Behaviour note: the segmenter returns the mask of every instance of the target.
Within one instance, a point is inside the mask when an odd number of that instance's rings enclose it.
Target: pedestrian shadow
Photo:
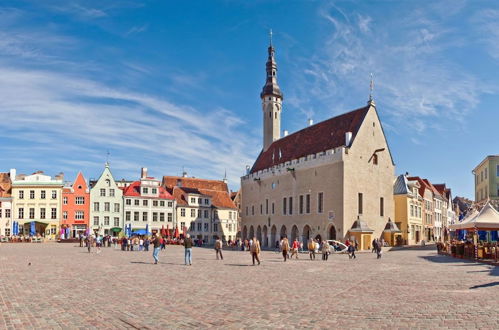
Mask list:
[[[238,266],[242,267],[249,266],[253,266],[249,264],[223,264],[226,266]]]
[[[468,266],[474,265],[478,265],[479,264],[474,261],[473,261],[465,259],[454,258],[449,256],[443,255],[437,255],[433,256],[419,256],[419,258],[421,258],[427,261],[439,263],[463,263]]]
[[[497,286],[499,285],[499,281],[495,281],[497,282],[492,282],[484,284],[478,285],[476,285],[469,288],[471,289],[485,288],[490,287]]]

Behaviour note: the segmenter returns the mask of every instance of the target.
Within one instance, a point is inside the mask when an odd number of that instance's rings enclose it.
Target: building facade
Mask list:
[[[242,238],[257,236],[265,247],[274,246],[281,236],[285,235],[292,239],[298,238],[305,243],[310,239],[356,239],[362,249],[370,248],[373,237],[380,237],[389,219],[394,217],[393,185],[394,179],[394,164],[374,102],[370,99],[367,106],[310,126],[295,133],[281,138],[279,131],[283,96],[277,83],[277,66],[274,57],[274,47],[269,45],[266,83],[261,94],[263,117],[263,148],[255,163],[241,179],[242,205]]]
[[[62,194],[63,194],[62,201],[62,216],[61,227],[67,232],[66,237],[70,237],[74,238],[79,237],[80,234],[84,235],[89,227],[90,211],[90,191],[88,186],[82,173],[80,171],[72,185],[64,186]]]
[[[62,173],[52,178],[41,171],[36,172],[31,175],[15,175],[16,170],[11,170],[11,177],[16,177],[12,182],[13,213],[12,220],[19,223],[19,234],[27,236],[42,236],[50,240],[54,240],[59,237],[61,219],[63,178]]]
[[[124,227],[122,214],[123,208],[123,192],[117,185],[110,170],[109,164],[106,162],[104,170],[99,178],[92,187],[90,191],[90,225],[93,232],[97,234],[104,235],[118,236]]]
[[[238,216],[237,208],[231,198],[226,181],[211,180],[194,178],[190,178],[186,176],[179,177],[175,176],[164,176],[162,184],[174,197],[176,201],[176,209],[177,223],[178,227],[182,232],[186,231],[194,238],[200,240],[208,244],[213,244],[216,238],[219,237],[225,242],[235,240],[237,232],[237,220]]]
[[[474,174],[475,184],[475,202],[483,203],[490,199],[492,205],[494,205],[496,209],[499,209],[499,155],[489,155],[473,169],[472,173]]]
[[[11,184],[10,173],[0,173],[0,237],[8,237],[12,235],[12,207]]]
[[[420,243],[423,238],[424,229],[423,224],[423,199],[419,193],[420,185],[417,180],[408,180],[406,175],[399,175],[396,180],[394,186],[395,218],[394,222],[401,231],[404,242],[403,244],[407,244],[411,245]]]
[[[158,232],[162,229],[174,228],[176,223],[175,214],[175,201],[173,197],[165,188],[161,186],[160,181],[152,177],[147,177],[147,168],[142,168],[140,180],[133,182],[124,188],[123,194],[124,204],[124,226],[131,225],[132,232],[146,233],[153,233]]]

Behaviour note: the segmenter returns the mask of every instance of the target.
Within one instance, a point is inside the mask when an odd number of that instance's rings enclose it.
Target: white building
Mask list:
[[[141,180],[133,182],[125,188],[123,193],[124,203],[124,225],[127,226],[131,224],[132,232],[144,233],[151,232],[159,232],[163,228],[173,229],[175,225],[175,201],[173,197],[165,188],[160,185],[160,181],[152,177],[147,177],[147,168],[142,168],[141,175]]]
[[[90,208],[90,226],[94,232],[99,234],[117,236],[119,232],[123,229],[123,221],[122,217],[123,203],[123,192],[117,185],[109,168],[109,164],[106,162],[104,171],[92,187],[90,191],[90,199],[91,203]]]

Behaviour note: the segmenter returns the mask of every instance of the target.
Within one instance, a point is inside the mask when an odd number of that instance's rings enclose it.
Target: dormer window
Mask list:
[[[148,188],[145,187],[143,188],[142,189],[143,194],[148,194]]]

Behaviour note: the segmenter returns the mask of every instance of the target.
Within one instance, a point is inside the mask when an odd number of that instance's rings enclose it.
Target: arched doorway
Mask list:
[[[302,240],[304,248],[308,246],[308,242],[310,239],[310,234],[311,230],[310,226],[306,225],[305,225],[303,229],[302,236]]]
[[[320,234],[319,234],[315,236],[315,240],[320,243],[321,241],[322,243],[322,238]]]
[[[253,225],[250,226],[249,235],[249,239],[253,239],[255,232],[254,234],[254,229]]]
[[[263,227],[263,243],[262,241],[263,247],[268,247],[268,232],[267,227],[265,224]]]
[[[272,247],[274,247],[277,241],[276,233],[277,235],[277,230],[275,225],[274,224],[271,228],[271,232],[270,245],[271,243]]]
[[[287,236],[287,230],[285,226],[284,225],[281,227],[280,234],[281,238]]]
[[[291,242],[292,242],[299,237],[299,233],[298,229],[296,225],[295,224],[292,228],[291,235]]]
[[[257,231],[256,236],[259,242],[262,243],[262,230],[260,224],[257,228]]]
[[[247,227],[245,226],[244,225],[242,235],[242,239],[245,240],[248,238],[247,235]]]
[[[329,229],[329,239],[332,240],[336,240],[336,229],[334,225],[331,225]]]

